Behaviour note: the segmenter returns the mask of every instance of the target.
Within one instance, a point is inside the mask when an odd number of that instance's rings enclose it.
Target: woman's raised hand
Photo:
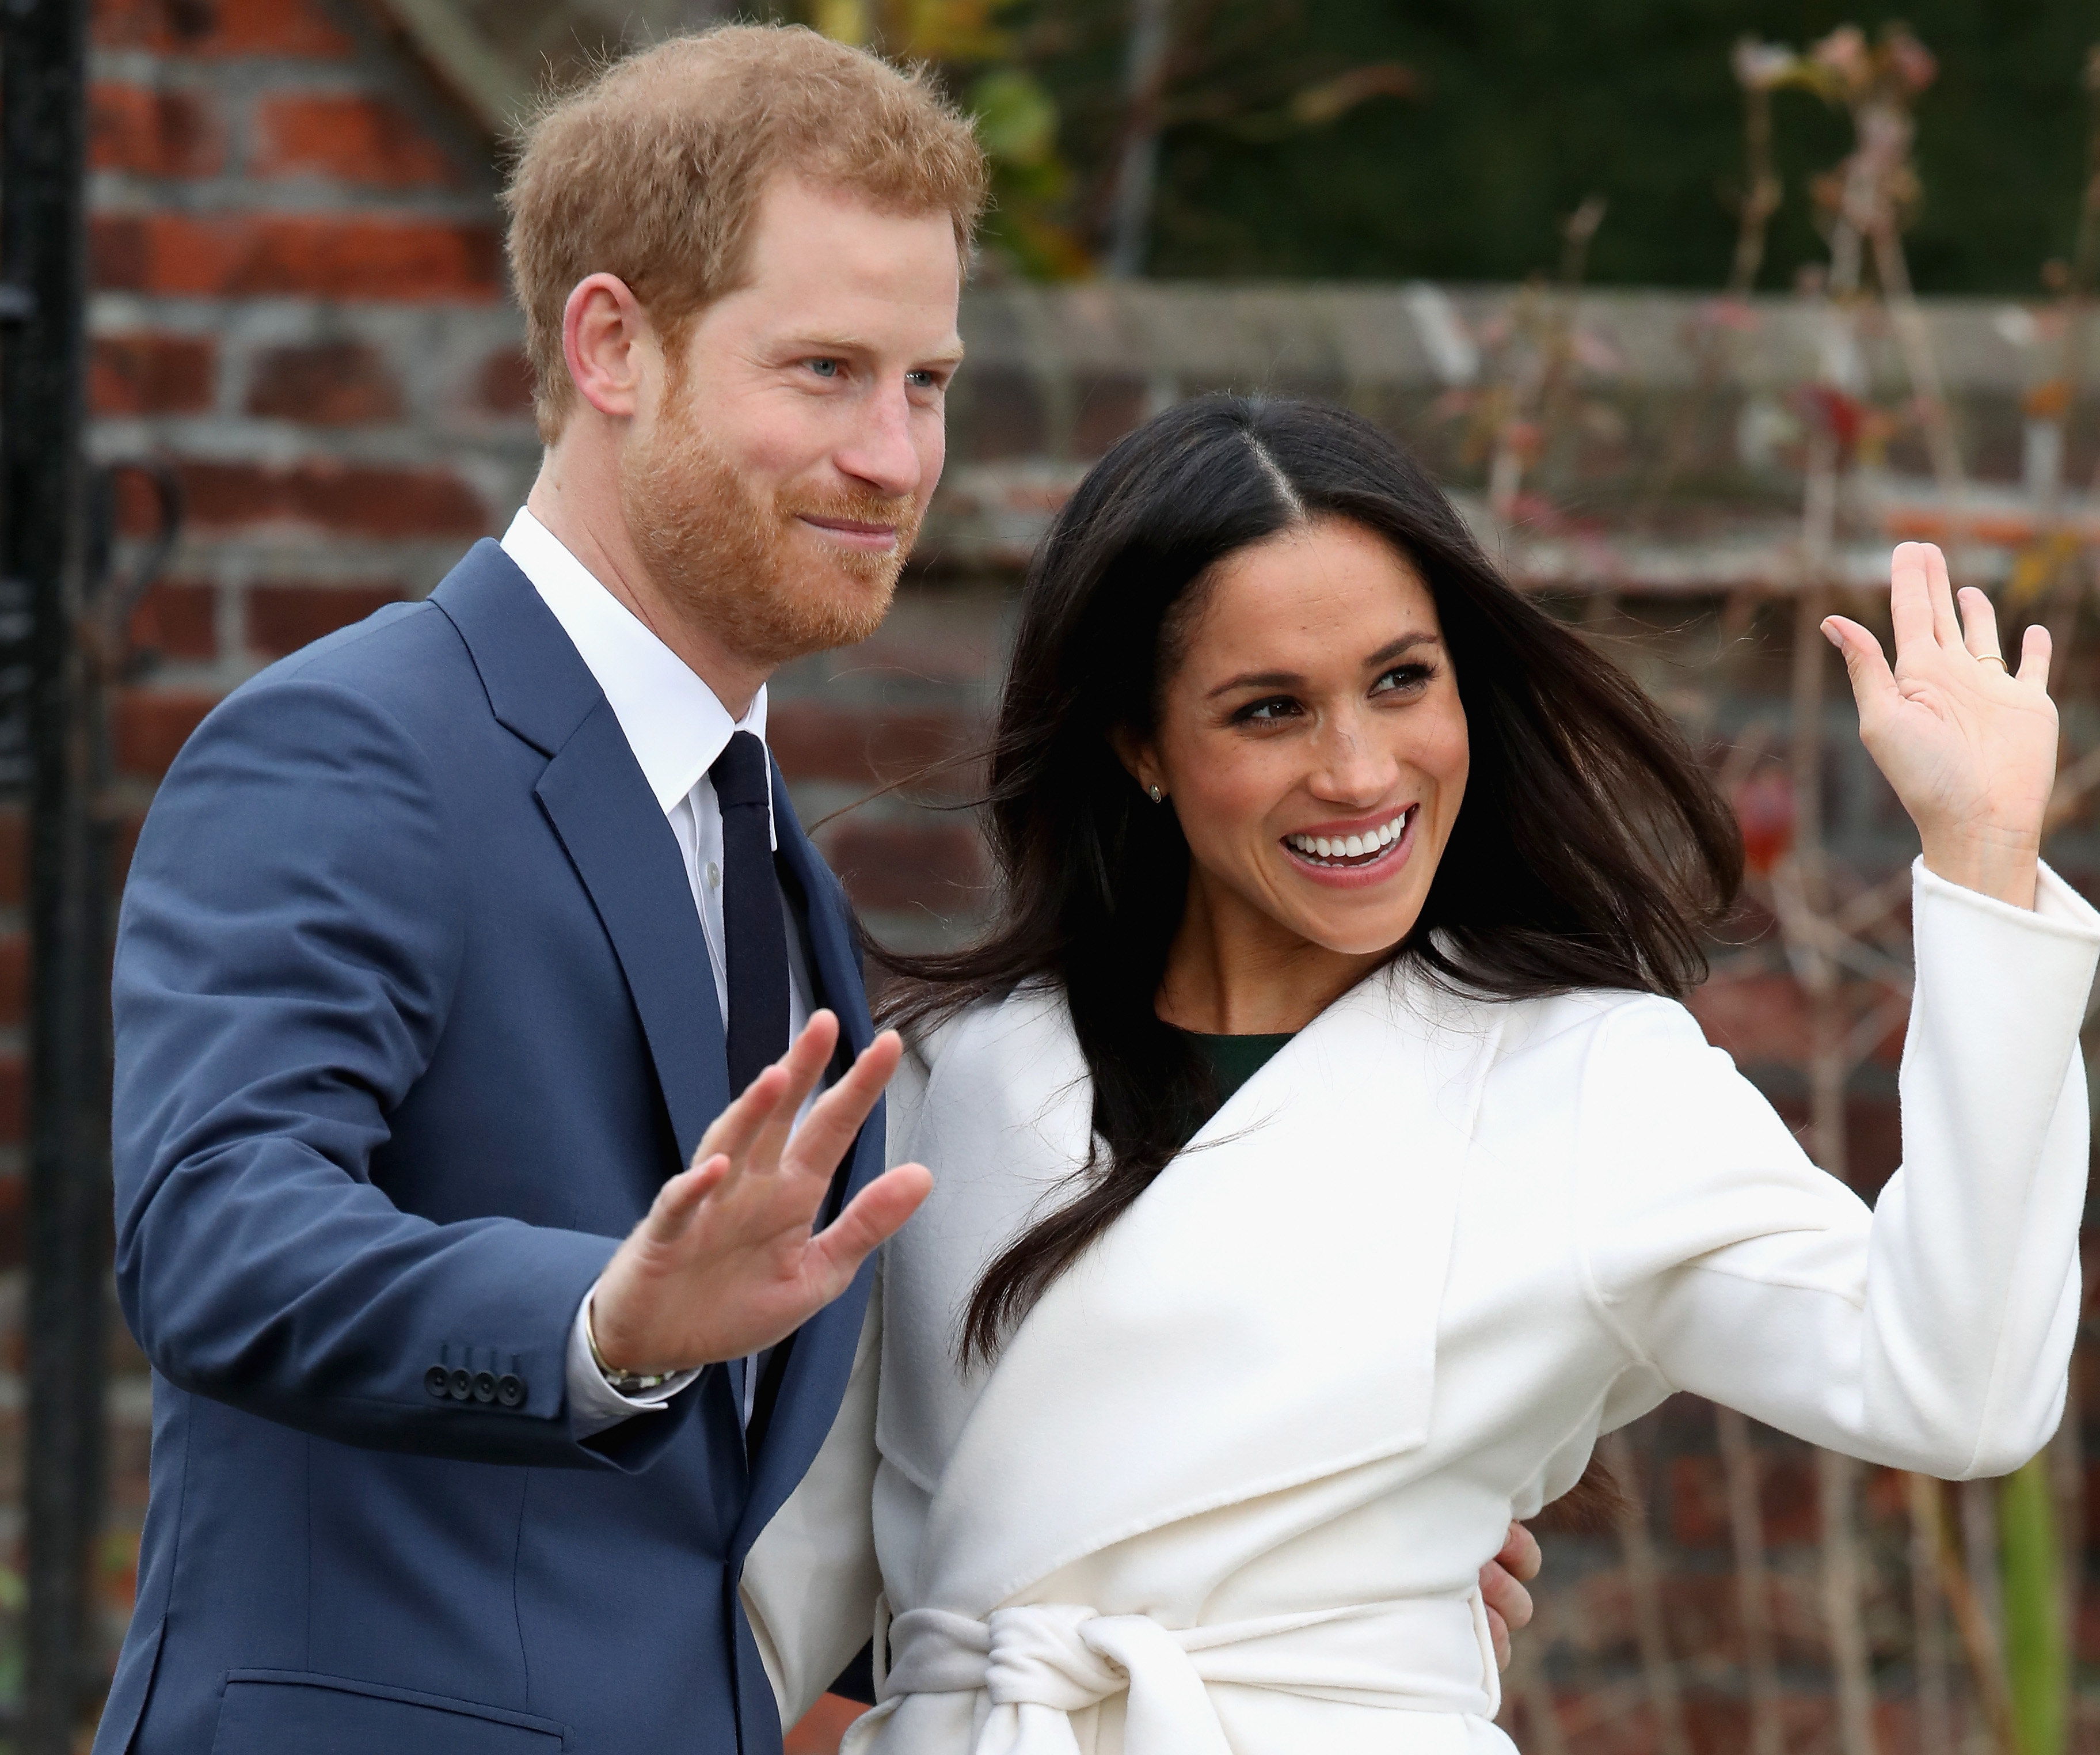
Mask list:
[[[1907,542],[1895,547],[1891,566],[1891,610],[1896,652],[1893,670],[1870,630],[1841,616],[1825,618],[1822,630],[1845,658],[1860,711],[1861,739],[1919,829],[1926,867],[1947,880],[2025,908],[2033,907],[2040,837],[2054,777],[2058,717],[2046,688],[2051,640],[2044,627],[2027,627],[2016,670],[2002,656],[1993,607],[1984,593],[1972,587],[1961,592],[1959,615],[1943,555],[1934,545]]]

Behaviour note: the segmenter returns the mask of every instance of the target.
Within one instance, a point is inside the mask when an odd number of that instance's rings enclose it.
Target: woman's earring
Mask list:
[[[1158,804],[1162,802],[1164,794],[1160,786],[1155,784],[1148,788],[1148,796],[1154,803]]]

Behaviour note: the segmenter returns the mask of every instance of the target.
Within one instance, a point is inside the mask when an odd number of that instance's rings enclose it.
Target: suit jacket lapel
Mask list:
[[[805,1474],[828,1431],[843,1395],[865,1313],[875,1262],[871,1257],[847,1293],[812,1318],[794,1335],[770,1421],[754,1463],[751,1496],[732,1546],[739,1559]],[[805,938],[821,997],[840,1017],[843,1044],[856,1055],[874,1036],[845,897],[798,824],[777,765],[774,770],[774,816],[779,856],[805,898]],[[879,1102],[844,1163],[818,1222],[824,1222],[881,1169],[886,1121]]]
[[[690,1160],[706,1127],[728,1103],[725,1039],[704,940],[678,845],[596,680],[530,583],[495,542],[479,542],[433,596],[468,643],[498,721],[551,758],[535,790],[611,939],[649,1045],[683,1165]]]
[[[602,701],[545,771],[536,791],[593,900],[618,955],[646,1037],[684,1165],[690,1161],[707,1126],[729,1103],[726,1041],[705,943],[677,839],[639,768],[610,705]]]

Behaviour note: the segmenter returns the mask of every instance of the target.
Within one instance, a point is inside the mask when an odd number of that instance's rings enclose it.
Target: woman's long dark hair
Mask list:
[[[1189,1042],[1158,1017],[1155,1001],[1187,893],[1189,855],[1173,811],[1148,801],[1110,748],[1111,731],[1149,734],[1187,595],[1224,557],[1312,519],[1344,519],[1382,537],[1418,572],[1434,598],[1469,728],[1467,793],[1416,927],[1397,952],[1452,988],[1508,998],[1601,986],[1681,996],[1705,976],[1704,931],[1732,902],[1743,862],[1736,820],[1678,733],[1631,679],[1505,581],[1442,492],[1396,444],[1360,417],[1312,403],[1215,396],[1173,407],[1127,436],[1090,472],[1056,520],[1030,568],[990,758],[987,827],[999,882],[995,921],[973,947],[926,957],[876,953],[903,981],[883,1008],[898,1023],[923,1027],[1032,980],[1061,986],[1092,1081],[1096,1147],[1072,1199],[1031,1226],[989,1266],[970,1301],[960,1337],[962,1358],[986,1359],[1041,1293],[1133,1203],[1181,1147],[1177,1121],[1209,1094],[1211,1074]]]

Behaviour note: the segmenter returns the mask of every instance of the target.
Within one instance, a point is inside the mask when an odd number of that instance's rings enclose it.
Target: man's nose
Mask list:
[[[902,384],[883,385],[867,398],[857,412],[856,430],[834,458],[838,467],[885,497],[903,497],[916,493],[923,477],[923,464],[911,431],[911,407]]]

